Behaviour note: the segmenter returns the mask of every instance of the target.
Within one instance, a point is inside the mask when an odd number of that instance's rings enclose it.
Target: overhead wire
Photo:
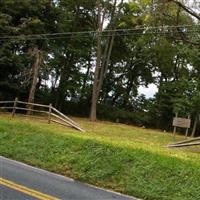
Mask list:
[[[189,30],[189,28],[191,28],[200,27],[200,23],[195,25],[187,25],[167,26],[159,26],[155,27],[151,26],[152,27],[144,26],[140,26],[133,29],[125,29],[105,30],[101,31],[101,37],[107,37],[111,35],[109,33],[115,32],[116,36],[129,35],[136,35],[141,34],[139,35],[152,34],[164,34],[179,33],[183,33],[185,34],[195,32],[200,32],[200,30]],[[94,36],[99,32],[97,31],[82,31],[78,32],[69,32],[53,33],[37,34],[23,35],[9,36],[11,35],[5,36],[0,36],[0,41],[10,40],[46,40],[51,39],[49,40],[56,39],[71,38],[75,38],[81,36],[83,37]]]

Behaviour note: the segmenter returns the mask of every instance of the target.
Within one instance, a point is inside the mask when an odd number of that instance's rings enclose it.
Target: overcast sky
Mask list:
[[[140,95],[143,94],[147,97],[145,98],[150,98],[154,97],[154,96],[158,91],[158,89],[156,85],[154,84],[149,84],[148,87],[140,86],[138,90],[138,91]]]

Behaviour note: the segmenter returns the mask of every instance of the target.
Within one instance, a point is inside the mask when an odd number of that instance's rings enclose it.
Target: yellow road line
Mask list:
[[[0,178],[0,184],[15,190],[23,193],[36,198],[40,200],[59,200],[59,199],[52,196],[47,195],[32,189],[30,189],[26,187],[15,183],[2,178]]]

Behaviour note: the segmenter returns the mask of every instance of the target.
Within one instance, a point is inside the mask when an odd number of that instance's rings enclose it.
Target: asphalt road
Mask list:
[[[20,200],[34,200],[37,198],[34,198],[21,192],[11,189],[7,187],[3,186],[0,185],[0,199],[3,200],[15,200],[13,199]]]
[[[94,187],[62,176],[39,169],[5,158],[0,156],[0,200],[32,200],[36,199],[47,200],[56,200],[60,199],[67,200],[137,200],[134,198],[130,197],[113,192]]]

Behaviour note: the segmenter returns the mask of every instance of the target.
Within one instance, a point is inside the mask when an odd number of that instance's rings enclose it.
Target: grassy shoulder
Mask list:
[[[171,143],[172,139],[171,135],[152,130],[148,130],[130,126],[105,122],[91,123],[84,119],[77,119],[83,128],[87,130],[84,134],[71,129],[64,128],[57,125],[49,125],[33,120],[21,118],[16,118],[12,119],[7,116],[0,116],[0,155],[1,155],[58,173],[92,184],[117,191],[144,199],[153,200],[195,200],[200,199],[200,154],[193,153],[188,151],[173,149],[166,149],[166,144]]]

